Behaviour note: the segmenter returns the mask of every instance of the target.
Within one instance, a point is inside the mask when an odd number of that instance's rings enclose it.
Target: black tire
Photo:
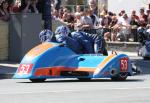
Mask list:
[[[83,81],[90,81],[92,79],[90,78],[78,78],[78,80]]]
[[[120,73],[115,76],[112,76],[111,79],[113,81],[125,81],[127,79],[128,75],[128,73]]]
[[[150,57],[143,57],[144,60],[150,60]]]
[[[31,79],[29,80],[35,83],[42,82],[43,82],[47,79],[45,78],[41,78],[43,79]]]

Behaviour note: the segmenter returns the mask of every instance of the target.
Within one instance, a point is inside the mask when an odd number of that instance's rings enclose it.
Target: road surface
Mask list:
[[[131,59],[144,71],[141,75],[132,76],[127,78],[127,81],[119,82],[115,82],[108,79],[95,79],[91,81],[83,82],[79,81],[76,79],[49,79],[45,81],[47,82],[41,83],[32,83],[28,80],[20,79],[1,79],[0,82],[0,103],[150,103],[150,66],[149,61],[143,61],[143,60],[136,57]]]

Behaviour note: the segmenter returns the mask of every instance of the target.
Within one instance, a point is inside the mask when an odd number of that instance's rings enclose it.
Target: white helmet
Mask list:
[[[59,35],[68,36],[68,35],[70,32],[69,28],[66,26],[61,26],[57,27],[57,29],[55,31],[55,35]]]
[[[51,40],[53,36],[53,32],[51,30],[45,29],[46,30],[42,30],[39,34],[39,37],[41,42],[47,42],[51,41]]]

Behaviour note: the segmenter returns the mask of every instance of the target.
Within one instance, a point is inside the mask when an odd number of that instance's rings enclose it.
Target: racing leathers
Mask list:
[[[62,35],[55,35],[56,40],[58,43],[62,43],[69,47],[70,49],[77,53],[82,54],[82,50],[80,44],[77,42],[78,41],[68,36]]]
[[[107,51],[105,47],[106,44],[104,39],[96,34],[91,34],[80,31],[75,31],[77,32],[72,32],[71,35],[73,39],[77,40],[82,47],[83,49],[84,47],[84,53],[91,54],[96,54],[100,53],[104,55],[108,55]]]

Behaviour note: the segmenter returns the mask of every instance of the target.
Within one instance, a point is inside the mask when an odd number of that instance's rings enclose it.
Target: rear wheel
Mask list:
[[[125,73],[120,73],[112,77],[111,76],[111,80],[116,81],[125,81],[128,76],[128,73],[124,72]]]
[[[43,82],[47,79],[45,78],[41,78],[43,79],[31,79],[29,80],[35,83],[39,82]]]
[[[144,60],[150,60],[150,57],[145,57],[147,56],[143,57]]]

